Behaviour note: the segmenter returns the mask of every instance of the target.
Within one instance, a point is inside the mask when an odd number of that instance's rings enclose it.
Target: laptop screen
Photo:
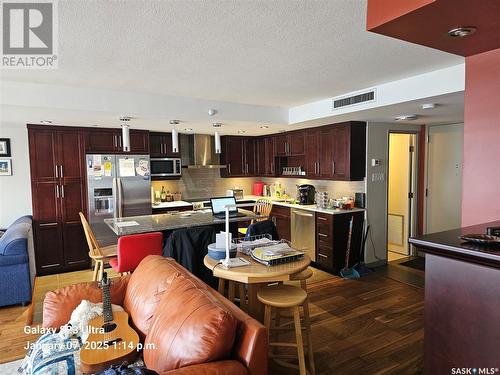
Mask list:
[[[225,213],[225,206],[230,205],[235,205],[236,201],[234,197],[223,197],[219,198],[211,198],[211,202],[212,210],[213,214],[218,214]],[[230,211],[232,213],[237,212],[237,208],[231,208]]]

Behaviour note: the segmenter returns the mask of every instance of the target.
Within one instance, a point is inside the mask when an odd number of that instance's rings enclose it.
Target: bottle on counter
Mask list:
[[[170,193],[168,190],[166,196],[166,201],[168,202],[172,202],[173,200],[173,194],[170,194]]]
[[[162,186],[161,195],[161,202],[166,202],[167,200],[167,194],[165,190],[164,186]]]

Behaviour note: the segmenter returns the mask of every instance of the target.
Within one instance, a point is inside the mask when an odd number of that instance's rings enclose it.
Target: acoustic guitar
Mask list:
[[[137,348],[139,344],[139,335],[129,326],[128,319],[128,314],[125,312],[113,312],[111,303],[110,290],[111,282],[104,272],[102,280],[99,285],[102,290],[103,298],[103,315],[93,319],[88,323],[89,333],[88,339],[82,346],[80,353],[81,368],[84,373],[94,373],[106,369],[115,364],[120,364],[124,361],[132,362],[137,354]]]

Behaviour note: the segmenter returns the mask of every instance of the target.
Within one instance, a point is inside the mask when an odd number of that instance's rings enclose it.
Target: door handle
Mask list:
[[[247,162],[246,167],[246,174],[250,173],[247,171],[249,171],[248,164]]]
[[[229,173],[227,174],[231,175],[231,164],[228,164],[228,171]]]
[[[65,198],[64,189],[64,185],[61,185],[61,198]]]
[[[64,176],[63,169],[63,165],[60,165],[60,177],[63,178]]]
[[[319,253],[317,255],[323,258],[327,258],[326,259],[329,257],[323,254]]]
[[[332,174],[335,174],[335,161],[332,161]]]
[[[318,233],[319,236],[324,237],[328,237],[328,235],[322,233]]]
[[[117,147],[116,136],[117,135],[113,135],[113,147],[116,148]]]
[[[122,218],[123,216],[123,194],[121,180],[120,178],[117,178],[117,185],[118,195],[117,193],[118,199],[118,214],[119,218]]]
[[[311,217],[315,216],[313,214],[309,214],[303,213],[293,212],[294,215],[305,217]]]
[[[323,221],[327,221],[327,219],[323,217],[319,216],[318,215],[318,219]]]
[[[59,199],[60,198],[59,191],[59,185],[56,185],[56,198]]]
[[[55,178],[59,178],[58,173],[58,167],[59,166],[55,165]]]
[[[119,141],[119,148],[122,148],[122,138],[120,134],[118,137],[117,135],[117,137]]]

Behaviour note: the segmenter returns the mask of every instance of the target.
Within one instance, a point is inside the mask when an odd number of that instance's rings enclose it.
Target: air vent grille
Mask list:
[[[374,101],[375,99],[375,90],[370,90],[372,91],[365,92],[350,96],[346,97],[334,98],[333,103],[332,109],[335,110],[348,106]]]

